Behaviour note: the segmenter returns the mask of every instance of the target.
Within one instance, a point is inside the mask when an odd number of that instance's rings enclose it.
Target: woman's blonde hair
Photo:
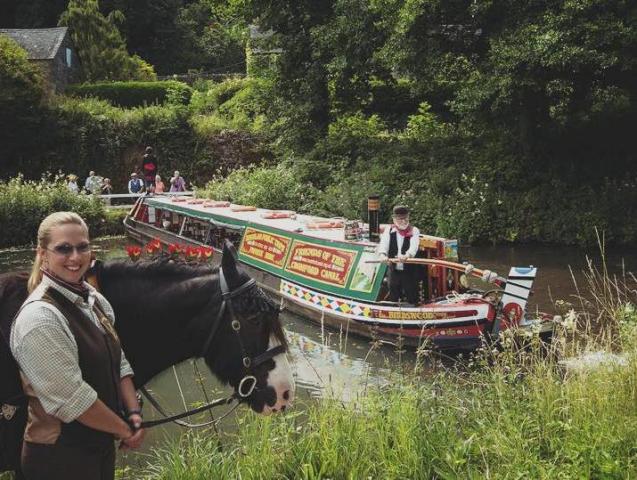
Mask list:
[[[59,226],[70,224],[80,225],[85,230],[88,236],[88,227],[82,218],[77,214],[73,212],[56,212],[47,216],[39,225],[37,237],[37,246],[42,249],[46,249],[50,243],[51,233],[53,229]],[[42,267],[43,259],[39,249],[37,249],[35,258],[28,282],[28,290],[30,294],[40,283],[42,279]]]

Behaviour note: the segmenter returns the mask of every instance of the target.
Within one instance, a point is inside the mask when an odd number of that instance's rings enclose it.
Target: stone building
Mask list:
[[[0,33],[8,36],[26,50],[29,61],[39,66],[44,75],[45,83],[48,93],[62,93],[68,84],[80,81],[80,66],[76,50],[73,45],[67,27],[56,27],[54,28],[22,29],[0,29]]]

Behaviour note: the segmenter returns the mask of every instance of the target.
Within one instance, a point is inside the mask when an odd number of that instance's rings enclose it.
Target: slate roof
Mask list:
[[[56,27],[54,28],[26,29],[0,29],[0,34],[5,34],[11,38],[27,51],[28,58],[32,60],[40,60],[53,59],[58,51],[63,40],[67,33],[68,27]]]

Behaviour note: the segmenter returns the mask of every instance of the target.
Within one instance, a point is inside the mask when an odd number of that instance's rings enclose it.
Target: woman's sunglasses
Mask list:
[[[50,249],[47,249],[59,255],[64,256],[70,256],[74,250],[79,254],[83,254],[88,253],[91,249],[90,243],[81,243],[75,246],[67,243],[57,245]]]

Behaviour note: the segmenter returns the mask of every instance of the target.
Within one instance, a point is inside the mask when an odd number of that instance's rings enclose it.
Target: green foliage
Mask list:
[[[111,236],[122,235],[126,234],[123,223],[124,219],[128,213],[128,209],[109,209],[104,211],[104,216],[96,232],[92,232],[92,236]]]
[[[127,108],[168,102],[174,104],[188,104],[193,91],[187,84],[172,80],[167,81],[141,82],[104,82],[69,86],[67,93],[80,97],[93,97],[109,101],[115,106]]]
[[[73,211],[79,214],[86,222],[92,235],[99,235],[100,230],[105,214],[104,208],[99,199],[91,196],[74,194],[68,190],[64,182],[64,177],[60,175],[52,179],[44,177],[39,181],[27,181],[22,177],[17,177],[6,182],[0,182],[0,222],[3,226],[0,236],[0,248],[28,244],[35,242],[39,224],[47,215],[56,211]]]
[[[307,208],[306,205],[316,193],[311,186],[300,183],[293,171],[282,164],[272,167],[264,167],[242,168],[233,171],[225,178],[214,179],[206,185],[204,189],[198,191],[199,196],[221,200],[229,200],[235,203],[249,205],[256,205],[262,208],[277,209],[285,209],[302,211]]]
[[[0,111],[9,118],[17,114],[22,114],[38,106],[43,95],[42,75],[39,69],[28,61],[26,52],[16,43],[6,35],[0,34]]]
[[[375,79],[370,82],[370,101],[365,107],[365,113],[370,114],[377,113],[382,118],[396,126],[403,126],[407,117],[411,113],[416,113],[418,102],[415,90],[415,82],[404,79],[400,79],[397,81],[383,81]]]
[[[31,142],[33,136],[37,135],[40,125],[41,104],[44,97],[43,81],[41,71],[27,60],[27,53],[7,36],[0,34],[0,160],[4,169],[20,147],[24,138]]]
[[[101,14],[97,0],[70,0],[66,10],[61,16],[59,24],[69,27],[70,34],[77,49],[85,79],[90,82],[105,80],[146,80],[155,76],[152,67],[137,56],[131,58],[126,49],[126,44],[117,27],[117,23],[123,21],[123,15],[117,10],[112,11],[107,17]]]
[[[458,185],[452,194],[447,197],[447,201],[443,202],[437,201],[434,218],[438,233],[444,236],[460,238],[469,242],[488,241],[516,240],[515,236],[506,231],[507,220],[502,199],[490,183],[479,177],[462,174]]]
[[[239,92],[246,84],[248,80],[238,78],[229,80],[216,84],[207,84],[205,89],[197,89],[193,94],[190,105],[194,113],[199,114],[203,114],[212,113],[218,109],[223,104]]]
[[[134,79],[140,81],[144,81],[148,82],[157,80],[157,76],[153,66],[136,54],[131,56],[131,62],[133,66],[134,75]]]
[[[313,212],[357,216],[367,193],[381,193],[383,209],[400,201],[412,206],[416,223],[425,230],[476,242],[533,241],[585,244],[594,242],[591,224],[605,229],[608,241],[625,244],[637,242],[637,224],[634,213],[637,139],[632,130],[637,118],[634,52],[637,44],[637,5],[621,0],[560,1],[552,3],[522,0],[464,2],[435,0],[336,0],[329,2],[235,1],[215,0],[138,2],[100,0],[104,19],[97,21],[93,6],[83,31],[103,29],[112,46],[123,45],[111,28],[117,23],[132,50],[173,73],[193,67],[226,71],[234,64],[243,69],[246,26],[257,18],[262,37],[250,39],[251,47],[282,50],[265,56],[257,77],[214,84],[200,82],[187,108],[173,91],[164,106],[126,112],[89,102],[48,109],[10,141],[0,143],[7,172],[16,173],[19,164],[36,173],[45,168],[88,169],[103,159],[108,168],[123,173],[136,166],[139,146],[149,143],[160,149],[160,169],[177,167],[201,185],[214,174],[273,158],[291,170],[300,185],[310,184],[318,193],[302,203]],[[30,7],[16,7],[16,12],[51,13],[39,0],[28,0]],[[245,176],[246,189],[258,188]]]
[[[191,111],[195,114],[192,120],[194,127],[200,136],[205,136],[217,133],[223,130],[241,130],[256,133],[263,133],[266,127],[265,122],[267,107],[266,98],[271,89],[271,84],[265,79],[241,79],[237,78],[228,80],[214,85],[206,91],[195,91],[190,102]]]

